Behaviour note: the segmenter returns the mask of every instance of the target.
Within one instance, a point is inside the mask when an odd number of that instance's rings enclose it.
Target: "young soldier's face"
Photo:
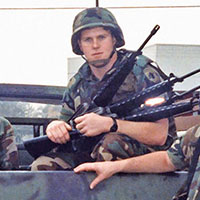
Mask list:
[[[94,27],[96,28],[87,29],[82,31],[81,34],[80,38],[79,43],[80,48],[84,54],[89,64],[90,64],[96,67],[102,67],[106,65],[112,52],[116,41],[114,37],[113,38],[109,30],[105,30],[104,28],[100,27]]]

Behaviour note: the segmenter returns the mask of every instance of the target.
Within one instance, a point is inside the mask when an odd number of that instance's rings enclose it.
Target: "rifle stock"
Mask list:
[[[36,158],[43,154],[45,154],[52,150],[54,148],[58,146],[58,144],[53,142],[45,135],[45,136],[36,137],[32,139],[24,141],[24,146],[25,148],[32,157]]]
[[[70,136],[70,141],[69,141],[64,144],[55,143],[50,140],[47,136],[47,135],[42,136],[33,138],[28,140],[24,141],[24,146],[25,148],[32,157],[36,158],[49,152],[53,149],[57,147],[58,147],[62,149],[63,147],[65,151],[69,152],[73,152],[90,151],[92,148],[99,140],[104,134],[104,133],[99,136],[93,137],[87,137],[81,134],[80,133],[78,130],[73,130],[69,132]]]

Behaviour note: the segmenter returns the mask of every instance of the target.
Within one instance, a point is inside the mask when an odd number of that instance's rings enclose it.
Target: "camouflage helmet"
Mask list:
[[[104,8],[96,7],[94,8],[89,8],[84,10],[77,15],[74,20],[73,25],[73,33],[71,38],[72,48],[73,52],[78,55],[83,55],[83,53],[80,49],[79,47],[78,40],[80,35],[79,34],[82,30],[99,26],[105,27],[109,28],[116,39],[116,46],[117,48],[123,46],[125,43],[122,31],[112,13],[106,9]]]

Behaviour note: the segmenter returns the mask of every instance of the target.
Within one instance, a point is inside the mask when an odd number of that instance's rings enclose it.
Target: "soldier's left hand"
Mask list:
[[[107,179],[116,173],[118,173],[120,170],[120,165],[112,161],[104,161],[106,162],[101,162],[85,163],[80,165],[75,168],[74,167],[74,172],[77,173],[79,173],[83,171],[95,171],[97,175],[94,180],[90,183],[90,189],[92,189],[98,184],[104,180]]]
[[[113,121],[110,117],[104,116],[99,115],[95,113],[87,113],[86,115],[80,116],[75,119],[76,127],[80,132],[81,133],[89,137],[96,136],[102,133],[107,132],[109,131],[111,126],[112,126]]]

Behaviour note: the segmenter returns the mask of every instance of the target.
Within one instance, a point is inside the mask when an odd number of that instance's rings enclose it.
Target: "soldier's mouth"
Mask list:
[[[98,53],[91,54],[94,56],[102,55],[103,53],[102,52],[98,52]]]

